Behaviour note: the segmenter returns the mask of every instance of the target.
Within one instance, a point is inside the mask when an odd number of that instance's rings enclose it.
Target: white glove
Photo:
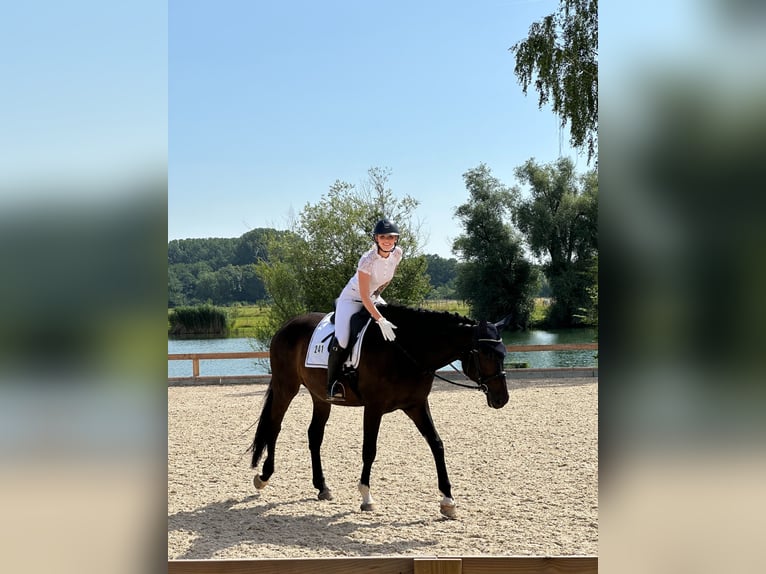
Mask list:
[[[377,322],[386,341],[395,341],[396,336],[392,330],[397,328],[394,324],[389,321],[384,317],[381,317]]]
[[[383,305],[383,306],[387,305],[386,301],[379,295],[378,295],[373,299],[373,303],[377,306],[378,305]]]

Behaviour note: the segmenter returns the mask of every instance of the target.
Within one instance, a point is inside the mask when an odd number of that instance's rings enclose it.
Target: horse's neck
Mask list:
[[[448,364],[460,358],[465,351],[469,350],[472,342],[473,330],[470,325],[456,325],[446,333],[438,332],[429,332],[420,338],[419,360],[423,365],[435,370]]]

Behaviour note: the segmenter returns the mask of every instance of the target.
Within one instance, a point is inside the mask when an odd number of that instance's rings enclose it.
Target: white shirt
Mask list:
[[[370,296],[382,285],[390,281],[393,277],[397,267],[403,256],[403,252],[401,248],[397,246],[386,258],[379,255],[377,245],[363,254],[358,263],[357,270],[366,273],[370,275]],[[361,301],[361,296],[359,290],[358,274],[356,272],[353,277],[349,280],[342,292],[339,298],[347,300]]]

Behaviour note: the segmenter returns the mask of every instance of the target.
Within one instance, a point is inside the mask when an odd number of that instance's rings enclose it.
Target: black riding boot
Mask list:
[[[327,393],[327,399],[336,402],[341,402],[345,401],[345,390],[342,383],[338,381],[342,368],[348,354],[348,350],[340,346],[334,336],[329,349],[328,366]]]

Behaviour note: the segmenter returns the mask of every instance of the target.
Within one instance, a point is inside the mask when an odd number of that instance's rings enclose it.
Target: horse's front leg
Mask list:
[[[362,452],[363,464],[362,473],[358,487],[362,498],[361,510],[366,511],[371,511],[375,510],[375,504],[370,492],[370,478],[372,465],[376,457],[377,445],[377,440],[382,417],[382,413],[367,406],[364,411],[363,426],[364,435]]]
[[[331,411],[331,405],[319,399],[312,395],[313,401],[313,413],[311,422],[308,431],[308,439],[311,456],[312,465],[313,485],[318,491],[318,500],[332,500],[333,498],[330,490],[326,485],[322,467],[320,452],[324,437],[325,427]]]
[[[451,492],[451,484],[449,480],[445,460],[443,443],[435,428],[431,415],[429,406],[427,402],[404,411],[409,416],[426,440],[432,452],[436,466],[438,482],[438,487],[443,496],[440,506],[440,513],[448,518],[456,518],[456,505]]]

